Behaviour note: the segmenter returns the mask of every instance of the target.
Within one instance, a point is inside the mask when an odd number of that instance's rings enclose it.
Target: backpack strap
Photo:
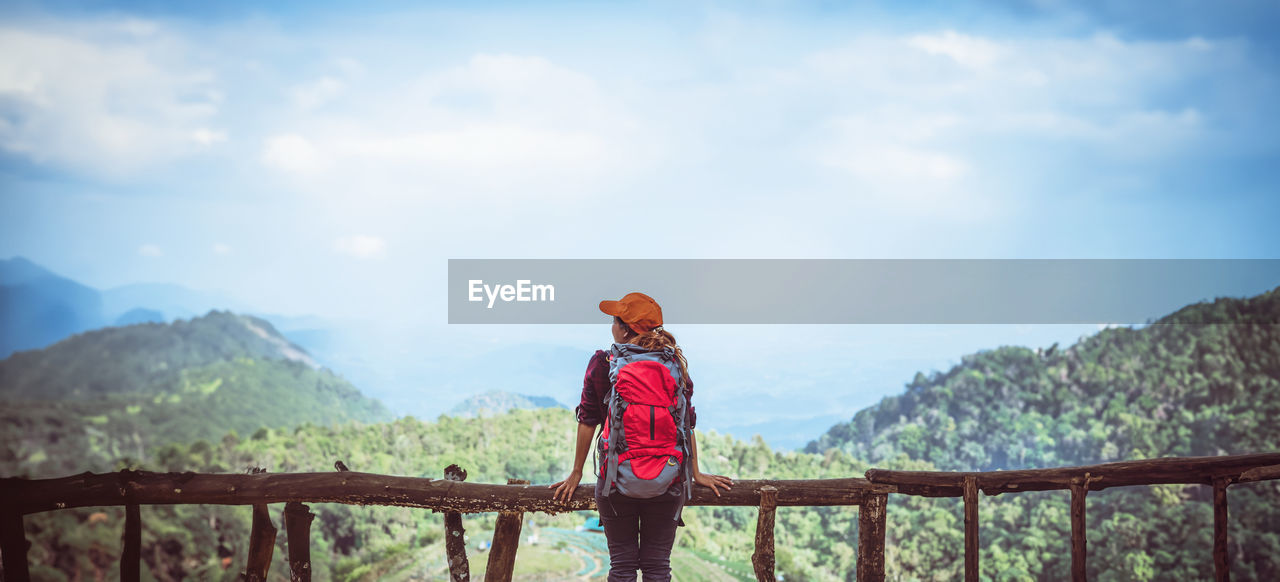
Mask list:
[[[606,478],[604,494],[608,495],[614,488],[616,482],[618,470],[618,458],[623,441],[621,417],[622,413],[621,406],[621,401],[616,389],[612,386],[609,393],[609,418],[605,421],[610,423],[609,428],[610,435],[605,444],[605,466]]]
[[[619,349],[619,345],[614,343],[607,354],[607,360],[609,364],[609,376],[610,388],[606,395],[607,405],[607,415],[603,422],[608,423],[609,437],[604,443],[603,460],[599,466],[602,470],[598,476],[606,478],[603,493],[606,497],[612,492],[617,473],[617,441],[621,437],[620,432],[621,426],[614,422],[616,412],[618,397],[616,389],[616,382],[619,369],[624,363],[619,360],[625,355],[624,351]],[[603,433],[603,424],[601,429]]]
[[[592,458],[593,476],[598,478],[601,476],[599,456],[600,448],[599,443],[603,433],[604,423],[602,422],[597,429],[593,441],[592,451],[593,459]]]
[[[680,426],[684,428],[680,431],[681,446],[684,453],[685,466],[683,468],[685,486],[684,494],[678,503],[674,519],[683,525],[681,517],[683,508],[686,502],[691,499],[693,482],[692,477],[692,472],[694,460],[691,454],[690,440],[692,430],[688,425],[688,403],[683,388],[683,379],[682,377],[677,400],[680,411]]]

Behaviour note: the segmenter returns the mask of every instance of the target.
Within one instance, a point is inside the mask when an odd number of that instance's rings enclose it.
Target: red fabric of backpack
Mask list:
[[[688,404],[680,387],[681,371],[672,349],[648,350],[629,344],[614,344],[609,353],[611,387],[607,399],[609,414],[601,432],[598,448],[604,461],[601,469],[606,478],[606,493],[616,491],[630,497],[651,498],[665,493],[683,476],[686,480],[686,498],[688,491],[686,461],[688,456],[689,434],[687,415]]]

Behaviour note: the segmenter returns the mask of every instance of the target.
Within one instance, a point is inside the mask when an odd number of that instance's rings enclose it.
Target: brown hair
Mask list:
[[[646,332],[638,332],[619,317],[614,316],[614,320],[621,325],[629,333],[625,341],[649,350],[658,350],[670,347],[674,350],[682,375],[680,383],[683,389],[688,367],[687,361],[673,334],[667,331],[661,326]]]

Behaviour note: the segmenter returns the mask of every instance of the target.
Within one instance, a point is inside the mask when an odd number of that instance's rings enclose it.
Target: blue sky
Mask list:
[[[224,291],[265,313],[310,314],[368,324],[374,337],[411,338],[434,345],[595,345],[599,330],[570,326],[534,330],[444,325],[444,275],[448,258],[1275,258],[1280,86],[1275,2],[1145,3],[1044,1],[955,3],[507,3],[457,6],[414,3],[5,3],[0,17],[0,256],[23,256],[99,289],[145,281]],[[689,333],[716,370],[738,365],[730,341],[774,341],[825,362],[879,337],[831,375],[850,374],[901,356],[903,365],[784,414],[822,408],[849,412],[901,387],[916,366],[943,367],[967,351],[1002,343],[1043,345],[1080,336],[1081,327],[1035,329],[700,329]],[[804,381],[804,358],[782,370],[781,381]],[[787,337],[821,335],[816,349]]]

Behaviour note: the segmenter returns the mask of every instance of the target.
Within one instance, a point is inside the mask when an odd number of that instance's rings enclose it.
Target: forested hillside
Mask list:
[[[840,450],[874,465],[905,459],[924,461],[942,470],[992,470],[1086,464],[1166,456],[1239,454],[1280,450],[1280,339],[1280,292],[1279,288],[1251,299],[1229,299],[1189,306],[1147,327],[1106,329],[1065,349],[1034,350],[1008,346],[963,357],[963,364],[928,377],[918,373],[902,395],[890,397],[836,426],[806,448],[809,452]],[[1209,552],[1211,513],[1203,486],[1116,489],[1090,496],[1090,579],[1143,580],[1211,579]],[[984,567],[1012,578],[1067,579],[1066,495],[1023,494],[983,500],[984,510],[994,513],[983,519]],[[1275,482],[1235,487],[1231,494],[1235,580],[1280,580],[1280,489]],[[960,551],[919,538],[897,540],[898,546],[915,548],[897,562],[922,579],[949,579],[956,571]],[[958,505],[940,500],[939,522],[926,529],[959,536]],[[905,516],[896,506],[890,513],[891,521]],[[1235,320],[1228,325],[1197,322]]]
[[[739,478],[809,478],[858,476],[870,466],[905,469],[986,470],[1055,466],[1163,456],[1280,451],[1280,325],[1279,289],[1257,297],[1194,305],[1144,329],[1110,328],[1064,349],[1035,350],[1006,346],[968,356],[947,372],[916,376],[905,391],[832,428],[801,453],[775,453],[760,439],[748,443],[710,432],[698,434],[703,470]],[[572,412],[563,408],[520,410],[490,417],[337,424],[336,410],[380,411],[339,378],[300,362],[275,359],[244,337],[242,346],[206,360],[183,353],[221,353],[204,343],[141,342],[143,352],[173,350],[180,373],[124,351],[94,354],[93,342],[79,344],[104,378],[132,378],[147,388],[118,391],[61,387],[61,400],[27,398],[17,415],[7,408],[4,467],[58,474],[127,467],[155,470],[241,472],[257,466],[275,472],[331,470],[336,459],[357,471],[436,477],[448,463],[467,467],[470,481],[500,483],[511,477],[549,484],[567,473],[575,427]],[[1089,495],[1089,577],[1094,580],[1191,580],[1212,578],[1210,494],[1203,485],[1119,488]],[[433,580],[446,578],[440,516],[422,510],[316,504],[313,549],[316,580]],[[1041,491],[981,498],[982,572],[992,580],[1060,580],[1070,578],[1068,494]],[[144,508],[143,560],[158,579],[234,579],[245,560],[249,518],[248,508],[179,506]],[[961,577],[963,533],[959,500],[892,496],[889,507],[887,560],[891,576],[899,580],[951,580]],[[119,552],[120,510],[57,511],[27,518],[33,560],[42,579],[84,578],[112,573]],[[853,580],[856,510],[849,508],[784,508],[778,511],[778,571],[788,580]],[[689,508],[673,559],[679,580],[724,580],[749,571],[754,508]],[[1259,581],[1280,580],[1280,482],[1231,487],[1233,579]],[[548,542],[522,546],[518,570],[531,579],[564,579],[582,570],[582,550],[569,548],[563,537],[584,515],[530,516],[527,527]],[[37,353],[19,367],[6,360],[0,379],[60,377],[59,364]],[[483,563],[478,543],[488,538],[493,516],[468,517],[471,552]],[[1213,311],[1236,318],[1233,324],[1195,323]],[[236,334],[238,316],[216,313],[215,323]],[[272,576],[287,578],[280,547]],[[281,419],[315,418],[292,429]],[[243,420],[232,433],[216,427]],[[224,411],[224,417],[201,418],[209,410]]]
[[[166,324],[150,322],[121,327],[107,327],[75,335],[44,349],[19,352],[0,362],[0,388],[5,396],[41,400],[89,399],[110,395],[167,393],[184,369],[240,358],[292,360],[314,367],[315,363],[305,351],[285,339],[264,319],[223,311],[212,311],[205,316]]]
[[[1280,441],[1280,405],[1280,325],[1261,323],[1280,321],[1280,289],[1247,300],[1221,299],[1213,303],[1190,306],[1142,329],[1120,328],[1106,329],[1065,349],[1034,350],[1009,346],[965,356],[961,365],[929,377],[918,373],[904,393],[861,411],[848,423],[837,425],[805,449],[812,453],[835,447],[873,463],[903,455],[929,461],[946,470],[996,470],[1170,456],[1229,454],[1274,449]],[[1189,323],[1201,319],[1236,319],[1236,324]]]
[[[251,433],[261,427],[290,427],[306,422],[325,424],[354,420],[375,421],[391,417],[379,402],[365,397],[346,380],[316,365],[304,351],[286,340],[264,320],[225,312],[211,312],[205,316],[168,324],[150,323],[101,329],[79,334],[44,349],[17,353],[0,362],[0,396],[6,405],[0,411],[0,429],[4,444],[0,452],[0,474],[48,477],[112,467],[121,458],[145,460],[151,448],[173,442],[216,441],[229,432]]]

